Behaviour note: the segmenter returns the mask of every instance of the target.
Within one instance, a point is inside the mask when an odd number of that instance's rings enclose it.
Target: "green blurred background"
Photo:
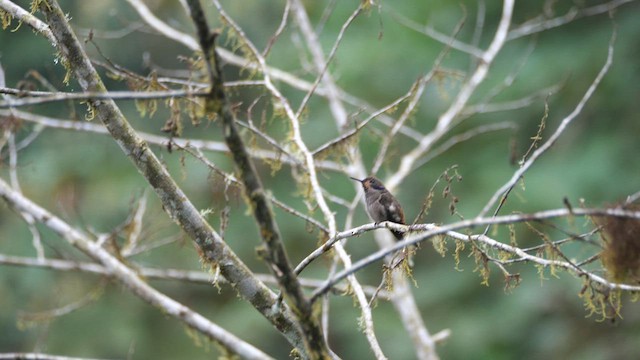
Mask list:
[[[549,115],[543,136],[546,140],[562,119],[572,111],[606,60],[608,41],[615,26],[617,31],[613,66],[588,104],[555,146],[528,171],[524,187],[517,187],[502,213],[560,208],[565,195],[573,204],[607,205],[639,191],[640,111],[640,5],[633,1],[614,10],[613,22],[606,14],[580,19],[565,26],[508,42],[470,103],[478,102],[517,70],[517,79],[494,99],[499,102],[515,100],[559,83],[561,89],[548,97]],[[640,312],[637,304],[625,300],[621,320],[600,322],[598,316],[588,317],[578,293],[583,282],[565,273],[542,282],[534,267],[526,264],[511,269],[522,274],[522,285],[505,293],[501,272],[493,267],[489,287],[482,285],[472,258],[463,255],[457,272],[450,242],[448,256],[442,257],[426,244],[415,257],[415,297],[430,332],[451,328],[452,336],[437,349],[443,359],[630,359],[640,355]],[[217,355],[217,349],[114,283],[101,283],[98,276],[0,265],[0,352],[37,351],[72,356],[104,358],[206,359]],[[32,145],[20,152],[18,172],[24,194],[70,223],[87,231],[108,233],[124,221],[147,184],[108,136],[46,128]],[[340,88],[379,109],[406,93],[415,80],[430,70],[443,45],[399,23],[400,16],[449,34],[464,17],[465,23],[458,37],[468,43],[473,35],[477,5],[476,1],[396,1],[381,1],[382,7],[360,15],[347,31],[330,69]],[[454,164],[464,180],[452,183],[452,193],[459,198],[457,211],[466,218],[473,217],[517,168],[508,161],[513,143],[519,157],[527,150],[544,113],[544,96],[523,109],[474,116],[452,130],[452,136],[482,124],[510,121],[518,128],[485,134],[457,145],[412,173],[395,193],[412,220],[439,174]],[[189,50],[140,26],[138,16],[125,1],[60,1],[82,38],[94,29],[94,40],[108,60],[144,75],[150,73],[149,64],[164,70],[185,70],[187,65],[179,57],[192,55]],[[164,281],[151,281],[152,285],[277,358],[288,358],[289,345],[264,319],[229,288]],[[8,88],[35,81],[27,74],[35,69],[60,90],[78,91],[78,84],[63,85],[64,69],[54,62],[54,48],[25,25],[18,28],[16,22],[0,33],[0,57]],[[198,270],[202,268],[193,245],[168,218],[151,192],[143,232],[145,243],[174,239],[171,243],[132,259],[140,265]],[[191,157],[153,147],[197,207],[214,211],[209,221],[219,229],[219,215],[224,205],[224,183]],[[464,74],[474,65],[467,55],[453,50],[442,61],[446,73],[429,83],[410,124],[426,134],[454,97]],[[345,359],[373,357],[358,327],[359,313],[350,297],[331,297],[331,346]],[[284,1],[224,1],[225,8],[261,50],[280,23]],[[260,242],[242,199],[235,190],[230,197],[231,216],[225,239],[255,272],[266,273],[267,269],[254,253]],[[391,304],[381,301],[374,311],[375,331],[386,354],[393,359],[413,359],[413,348]],[[0,253],[34,257],[28,227],[4,204],[0,206]],[[269,64],[313,81],[301,60],[299,33],[291,21],[269,54]],[[319,35],[326,54],[345,20],[357,5],[357,1],[304,1],[313,24],[317,26],[327,6],[335,7]],[[311,99],[302,132],[312,150],[338,134],[324,98]],[[307,232],[303,221],[275,210],[292,262],[296,263],[317,246],[318,234]],[[287,166],[273,173],[268,165],[258,163],[265,184],[279,199],[307,212]],[[153,118],[139,116],[132,101],[121,101],[120,105],[135,129],[156,134],[170,114],[162,105]],[[194,33],[178,1],[148,1],[153,12],[183,32]],[[344,173],[320,172],[320,183],[334,195],[351,200],[358,190]],[[26,321],[27,315],[67,305],[95,291],[95,302],[51,321]],[[40,227],[48,257],[88,260],[44,227]],[[372,122],[371,131],[363,131],[359,143],[366,166],[371,167],[386,127]],[[85,106],[59,103],[23,109],[54,117],[83,121]],[[399,158],[416,143],[401,137],[392,143],[389,157],[378,175],[383,179],[397,168]],[[489,0],[486,4],[486,25],[478,46],[486,49],[496,28],[502,3]],[[440,183],[427,222],[447,223],[458,219],[449,212]],[[183,137],[222,140],[218,122],[203,122],[198,128],[186,124]],[[346,246],[355,261],[377,249],[371,233],[352,240]],[[542,2],[517,2],[513,22],[519,25],[543,13]],[[287,120],[267,114],[268,133],[280,141],[286,140]],[[254,88],[231,93],[246,120],[245,110],[262,91]],[[381,267],[375,264],[359,274],[362,283],[378,285]],[[586,8],[600,1],[556,1],[556,15],[565,14],[574,3]],[[325,278],[329,261],[321,261],[306,271],[305,277]],[[234,166],[226,154],[207,154],[216,165],[231,172]],[[296,107],[304,94],[280,82],[279,86]],[[519,226],[519,244],[530,247],[541,241]],[[252,73],[225,65],[228,79],[244,79]],[[346,211],[341,205],[331,204],[342,228]],[[18,141],[28,135],[34,126],[25,122],[18,133]],[[0,176],[8,180],[8,159],[3,152]],[[104,78],[111,90],[126,90],[125,84]],[[355,225],[368,222],[363,208],[358,208]],[[355,120],[365,118],[356,106],[347,107]],[[594,249],[575,248],[570,255],[579,257]],[[508,243],[506,228],[491,235]],[[86,50],[95,58],[104,60],[91,43]],[[223,26],[211,8],[210,20],[214,27]],[[109,38],[120,30],[131,28],[124,36]],[[269,109],[264,98],[256,109]],[[26,8],[28,1],[15,1]]]

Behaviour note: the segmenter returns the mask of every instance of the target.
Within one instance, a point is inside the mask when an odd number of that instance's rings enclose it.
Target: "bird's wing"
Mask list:
[[[379,199],[380,204],[383,205],[383,208],[386,209],[386,218],[396,223],[405,224],[405,219],[404,215],[403,210],[398,201],[392,196],[381,196]]]

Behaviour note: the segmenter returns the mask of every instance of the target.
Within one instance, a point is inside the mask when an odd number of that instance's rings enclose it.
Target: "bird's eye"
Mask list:
[[[370,186],[375,189],[379,190],[383,190],[384,188],[384,187],[381,182],[375,179],[372,179],[370,182]]]

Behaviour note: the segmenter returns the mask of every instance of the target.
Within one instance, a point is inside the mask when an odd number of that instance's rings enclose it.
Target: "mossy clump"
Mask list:
[[[604,249],[601,256],[602,262],[608,273],[610,279],[617,282],[640,283],[640,220],[631,218],[616,217],[611,216],[607,217],[599,217],[596,221],[603,229],[602,234],[604,241]],[[640,211],[640,205],[625,205],[622,209],[633,211]]]

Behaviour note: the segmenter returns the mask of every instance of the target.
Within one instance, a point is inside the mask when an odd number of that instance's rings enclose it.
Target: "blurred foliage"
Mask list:
[[[518,129],[485,134],[460,144],[419,168],[395,192],[410,220],[415,216],[436,178],[454,163],[464,180],[452,184],[452,193],[460,199],[456,210],[465,217],[473,217],[516,169],[509,161],[511,143],[520,157],[530,145],[548,101],[549,115],[543,137],[547,138],[564,116],[571,112],[603,64],[613,27],[617,27],[614,64],[591,101],[554,147],[533,166],[502,211],[534,211],[562,207],[562,198],[597,206],[614,203],[637,191],[639,178],[640,46],[640,5],[634,1],[615,10],[612,22],[606,14],[580,19],[570,24],[509,42],[497,58],[488,77],[470,102],[477,102],[517,70],[515,81],[494,99],[508,102],[557,84],[561,89],[520,110],[479,115],[453,129],[455,135],[479,124],[512,121]],[[516,266],[523,284],[506,292],[501,273],[492,268],[489,287],[482,285],[472,258],[464,255],[456,272],[451,241],[444,259],[425,242],[415,259],[415,296],[430,332],[451,328],[452,336],[437,349],[443,359],[629,359],[640,353],[640,312],[637,304],[623,304],[622,319],[613,323],[587,317],[580,298],[581,281],[563,273],[542,282],[536,268],[527,264]],[[48,353],[101,358],[166,359],[177,358],[204,359],[218,353],[216,348],[109,281],[99,299],[68,315],[35,323],[21,323],[22,316],[64,306],[97,289],[97,276],[2,265],[0,277],[0,352],[41,350]],[[32,145],[20,152],[18,172],[24,194],[72,224],[95,233],[107,233],[123,222],[147,185],[115,143],[104,135],[46,128]],[[407,92],[416,79],[430,70],[443,45],[399,23],[399,15],[449,34],[461,20],[465,22],[458,38],[470,42],[477,12],[476,1],[381,1],[381,7],[360,16],[347,31],[330,69],[340,87],[379,109]],[[72,17],[72,25],[85,39],[93,28],[95,45],[87,42],[86,49],[96,59],[110,61],[146,76],[151,71],[185,70],[189,50],[140,26],[138,15],[123,1],[66,1],[59,1]],[[280,335],[229,288],[153,280],[152,285],[277,358],[288,358],[289,346]],[[37,84],[30,72],[37,71],[60,90],[77,91],[75,82],[63,86],[64,69],[54,63],[54,48],[25,25],[18,27],[16,22],[0,34],[0,58],[9,88],[25,82]],[[197,270],[202,267],[192,244],[167,217],[151,193],[142,236],[145,242],[176,238],[172,243],[133,258],[139,265]],[[224,183],[193,158],[158,147],[153,148],[197,207],[214,211],[208,218],[217,229],[225,202]],[[475,64],[464,54],[451,50],[442,63],[445,72],[430,83],[410,124],[426,134],[454,97],[465,73]],[[280,22],[284,1],[224,1],[225,8],[261,50],[265,46]],[[331,297],[331,345],[347,360],[371,355],[364,337],[357,329],[359,314],[351,298]],[[266,266],[254,255],[259,237],[238,191],[230,195],[231,216],[225,239],[255,272],[267,272]],[[412,346],[390,303],[380,302],[374,312],[377,335],[386,354],[393,359],[413,358]],[[329,4],[335,8],[322,26],[319,38],[327,54],[356,1],[305,1],[312,23],[318,24]],[[0,206],[0,253],[34,257],[29,230],[4,204]],[[311,150],[338,135],[324,99],[314,97],[305,113],[303,134]],[[300,68],[300,39],[291,21],[270,52],[268,63],[313,81],[306,68]],[[296,263],[317,245],[317,234],[308,232],[303,221],[275,209],[292,262]],[[307,212],[287,166],[274,173],[267,164],[257,164],[266,186],[282,201]],[[140,117],[132,101],[122,101],[122,110],[137,130],[158,134],[171,112],[161,104],[153,117]],[[177,1],[147,1],[155,13],[183,32],[194,31]],[[386,126],[374,122],[358,139],[366,165],[371,166]],[[322,185],[337,196],[352,200],[357,188],[344,174],[321,172]],[[55,103],[28,109],[41,114],[83,121],[86,108],[80,104]],[[88,260],[42,226],[47,257]],[[253,114],[266,110],[266,129],[279,141],[286,140],[287,125],[271,111],[263,98]],[[439,186],[426,221],[444,223],[455,220]],[[484,49],[490,41],[502,8],[499,1],[486,2],[486,24],[478,45]],[[197,127],[186,125],[182,137],[222,140],[217,122],[204,122]],[[543,13],[542,2],[519,1],[513,18],[518,25]],[[393,141],[389,159],[382,168],[381,179],[396,169],[398,157],[413,146],[412,141]],[[376,249],[370,234],[350,240],[346,248],[356,260]],[[262,90],[252,89],[232,93],[244,121],[245,111]],[[378,285],[381,267],[371,266],[358,275],[363,283]],[[587,7],[599,1],[552,1],[560,15],[576,4]],[[208,154],[211,161],[224,170],[233,172],[231,160],[226,154]],[[324,277],[329,261],[321,261],[304,272],[306,277]],[[285,84],[277,84],[296,106],[303,94]],[[226,64],[227,79],[242,79],[252,74]],[[534,234],[520,231],[519,245],[532,245],[541,242]],[[103,77],[110,90],[125,90],[127,84]],[[346,210],[333,204],[342,228]],[[26,122],[17,137],[24,138],[34,127]],[[363,209],[359,209],[354,224],[368,222]],[[215,28],[223,26],[212,8],[210,18]],[[355,106],[349,108],[355,121],[364,117]],[[6,180],[8,162],[2,158],[0,174]],[[495,234],[508,241],[508,231],[505,227]],[[15,1],[26,8],[29,1]]]

